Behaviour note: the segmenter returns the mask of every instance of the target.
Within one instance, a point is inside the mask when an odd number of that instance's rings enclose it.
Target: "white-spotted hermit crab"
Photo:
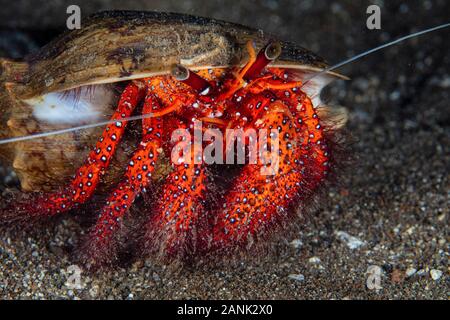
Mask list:
[[[1,155],[11,163],[21,182],[21,195],[1,205],[0,225],[23,225],[56,216],[87,205],[100,213],[83,246],[83,260],[89,266],[115,263],[120,246],[117,233],[123,230],[124,218],[140,194],[151,188],[154,195],[139,208],[148,218],[142,226],[143,250],[166,258],[185,257],[222,252],[231,248],[248,248],[291,220],[321,188],[334,168],[334,156],[330,137],[345,121],[345,114],[333,112],[319,101],[321,89],[335,78],[346,78],[334,72],[316,74],[328,66],[322,59],[306,49],[276,39],[257,30],[230,23],[186,15],[148,12],[104,12],[92,16],[81,29],[66,33],[20,63],[2,59],[0,102],[2,117],[0,138],[39,135],[34,139],[0,145]],[[204,129],[213,128],[224,132],[229,129],[276,129],[279,140],[278,172],[263,176],[259,169],[270,164],[260,161],[243,165],[206,165],[193,159],[202,155],[192,150],[189,159],[175,163],[170,160],[176,142],[172,138],[173,131],[179,129],[192,133],[195,121],[202,121]],[[89,125],[110,119],[102,128]],[[212,142],[205,139],[202,143],[206,147]],[[265,143],[270,149],[271,135]],[[130,121],[137,115],[140,121]]]

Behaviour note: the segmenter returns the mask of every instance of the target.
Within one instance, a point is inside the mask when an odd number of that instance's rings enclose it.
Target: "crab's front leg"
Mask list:
[[[101,266],[114,262],[117,258],[117,231],[123,226],[122,221],[124,216],[132,205],[138,195],[151,184],[153,174],[161,147],[161,137],[163,133],[163,120],[159,117],[152,117],[142,119],[142,139],[137,149],[130,160],[127,166],[125,175],[123,179],[109,197],[105,205],[100,212],[97,222],[91,231],[80,252],[84,261],[92,267]],[[157,100],[152,94],[148,94],[145,100],[143,108],[143,114],[156,113],[161,109]]]
[[[161,196],[157,203],[157,208],[155,214],[151,216],[145,228],[144,248],[146,252],[154,254],[163,259],[175,256],[185,257],[196,250],[196,231],[202,223],[206,185],[206,175],[201,153],[197,153],[191,142],[190,135],[185,123],[179,122],[177,126],[177,139],[172,147],[172,165],[174,170],[168,175],[163,186]]]
[[[25,199],[16,201],[11,208],[7,207],[0,212],[0,225],[5,224],[9,225],[32,222],[33,220],[47,218],[62,212],[68,211],[77,205],[86,202],[92,195],[102,176],[105,172],[123,135],[127,121],[121,120],[130,116],[141,99],[145,91],[143,86],[132,82],[124,90],[121,95],[118,106],[111,119],[113,122],[106,127],[93,149],[89,154],[83,166],[77,170],[73,179],[70,184],[59,191],[51,194],[43,194],[39,193],[27,194]]]

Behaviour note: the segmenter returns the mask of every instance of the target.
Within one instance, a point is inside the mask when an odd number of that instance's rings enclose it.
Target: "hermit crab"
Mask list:
[[[226,22],[178,14],[121,11],[99,13],[86,20],[81,29],[66,33],[21,62],[1,60],[0,91],[1,126],[0,137],[14,142],[0,145],[2,158],[11,164],[20,179],[21,193],[11,201],[4,201],[0,210],[0,225],[29,225],[87,206],[99,215],[82,247],[85,264],[102,265],[115,262],[120,245],[117,235],[124,227],[124,218],[133,218],[133,204],[142,193],[152,193],[137,205],[146,218],[141,227],[140,241],[144,252],[167,258],[214,254],[233,248],[249,248],[290,222],[318,192],[333,171],[335,158],[330,138],[345,121],[345,114],[321,105],[320,92],[331,80],[345,77],[333,72],[322,72],[327,66],[323,59],[305,49],[250,28]],[[239,136],[231,143],[224,140],[237,131]],[[239,162],[239,142],[243,142],[243,161]],[[218,154],[234,155],[222,162]],[[208,163],[207,154],[217,160]]]

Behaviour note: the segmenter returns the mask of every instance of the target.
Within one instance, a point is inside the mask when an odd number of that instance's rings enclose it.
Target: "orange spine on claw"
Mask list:
[[[233,187],[227,192],[223,201],[224,206],[215,216],[211,217],[214,225],[211,232],[213,250],[245,245],[266,234],[270,228],[286,219],[294,204],[301,200],[307,200],[315,190],[327,173],[327,166],[328,153],[324,144],[322,128],[309,98],[298,95],[291,91],[288,99],[284,92],[278,95],[279,101],[284,101],[281,107],[277,103],[271,104],[272,108],[285,108],[286,112],[275,112],[269,109],[265,115],[258,120],[260,128],[277,128],[279,141],[279,168],[276,174],[263,175],[261,171],[265,164],[261,163],[247,165],[233,183]],[[271,139],[277,138],[272,135]],[[268,144],[272,143],[269,138]]]

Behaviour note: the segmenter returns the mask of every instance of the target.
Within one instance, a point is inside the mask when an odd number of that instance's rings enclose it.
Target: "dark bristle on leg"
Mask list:
[[[23,229],[27,230],[35,227],[40,221],[47,220],[52,216],[42,201],[43,193],[28,193],[20,194],[12,193],[8,196],[5,196],[6,200],[0,206],[0,229]]]

